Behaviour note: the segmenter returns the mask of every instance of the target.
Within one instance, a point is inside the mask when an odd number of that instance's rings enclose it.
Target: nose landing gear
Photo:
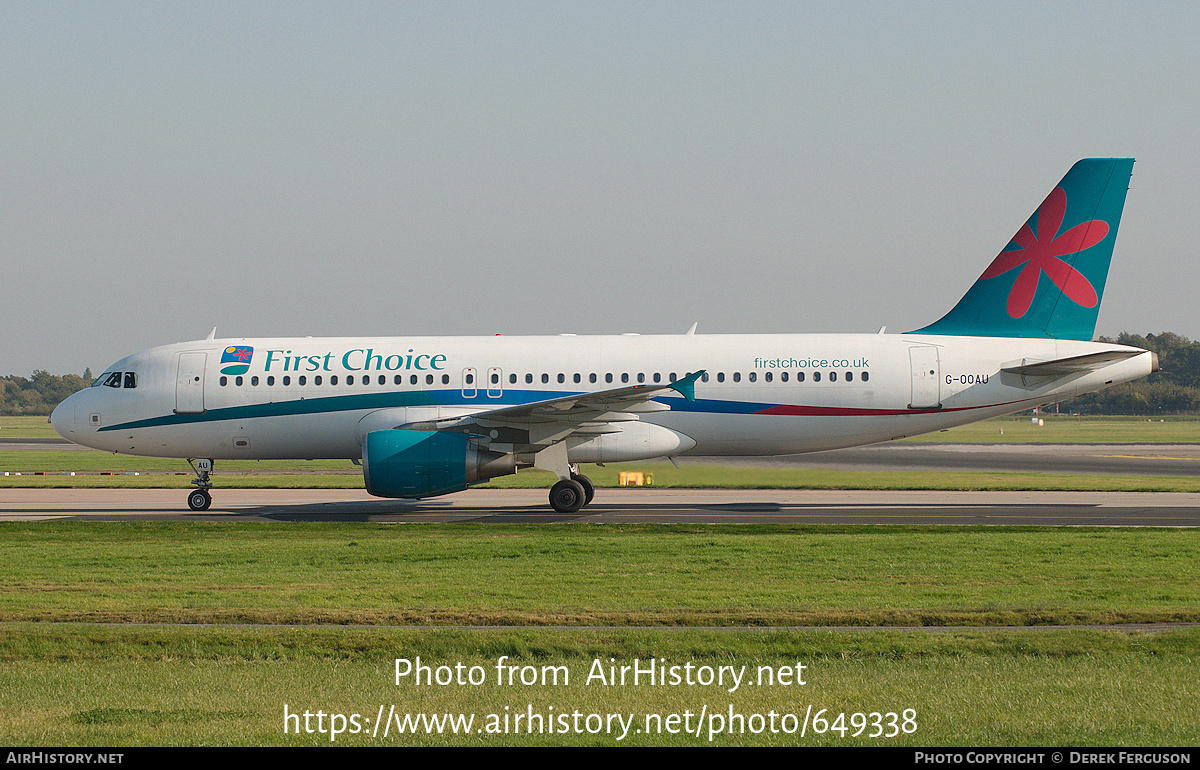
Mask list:
[[[211,475],[213,468],[213,459],[189,459],[188,461],[197,477],[190,482],[198,488],[189,493],[188,500],[188,505],[191,510],[196,511],[206,510],[210,507],[212,500],[209,490],[212,488]]]

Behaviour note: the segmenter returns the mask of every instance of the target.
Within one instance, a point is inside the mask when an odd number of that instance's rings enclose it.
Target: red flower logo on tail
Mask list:
[[[981,279],[996,277],[1024,264],[1008,296],[1007,311],[1012,318],[1020,318],[1028,312],[1034,298],[1040,277],[1043,272],[1073,301],[1084,307],[1091,308],[1097,306],[1098,298],[1094,288],[1082,274],[1059,257],[1082,251],[1099,243],[1109,232],[1109,225],[1101,220],[1091,220],[1078,225],[1059,235],[1058,231],[1065,216],[1066,195],[1062,188],[1055,188],[1040,207],[1038,215],[1038,234],[1034,233],[1027,222],[1012,239],[1022,249],[1001,252],[982,275]]]

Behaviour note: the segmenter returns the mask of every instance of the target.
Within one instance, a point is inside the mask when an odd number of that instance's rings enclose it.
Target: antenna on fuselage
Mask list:
[[[686,333],[687,336],[691,336],[695,334],[698,326],[698,321],[693,323],[693,324],[690,328]]]
[[[205,339],[207,340],[211,340],[215,339],[216,329],[214,326]]]

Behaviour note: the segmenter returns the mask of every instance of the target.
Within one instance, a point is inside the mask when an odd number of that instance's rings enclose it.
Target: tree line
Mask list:
[[[1193,414],[1200,412],[1200,341],[1190,341],[1185,337],[1169,332],[1142,336],[1123,332],[1115,338],[1099,337],[1098,341],[1132,346],[1154,351],[1159,357],[1160,371],[1139,380],[1110,387],[1102,391],[1083,395],[1062,406],[1083,414],[1110,415],[1151,415]]]
[[[1111,387],[1097,393],[1086,394],[1062,405],[1063,409],[1084,414],[1127,415],[1200,414],[1200,342],[1169,332],[1141,336],[1122,331],[1116,338],[1099,337],[1098,341],[1132,346],[1153,351],[1159,356],[1161,371],[1136,381]],[[54,375],[42,370],[35,370],[30,378],[13,375],[0,377],[0,415],[49,415],[55,406],[69,395],[91,384],[92,376],[89,368],[82,376],[72,374]]]
[[[82,376],[74,374],[55,375],[43,370],[35,370],[31,378],[12,375],[0,377],[0,415],[7,416],[30,415],[49,415],[55,406],[71,394],[90,385],[93,380],[89,367]]]

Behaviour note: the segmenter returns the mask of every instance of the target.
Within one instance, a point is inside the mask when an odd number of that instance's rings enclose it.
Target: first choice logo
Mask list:
[[[385,356],[381,353],[375,353],[373,349],[352,349],[343,353],[339,360],[341,369],[347,371],[396,371],[401,370],[442,371],[447,360],[447,355],[418,353],[413,348],[402,354],[393,354]],[[264,372],[271,372],[274,365],[275,371],[300,372],[334,371],[331,363],[335,356],[333,352],[311,355],[293,355],[292,350],[267,350],[264,365]]]

